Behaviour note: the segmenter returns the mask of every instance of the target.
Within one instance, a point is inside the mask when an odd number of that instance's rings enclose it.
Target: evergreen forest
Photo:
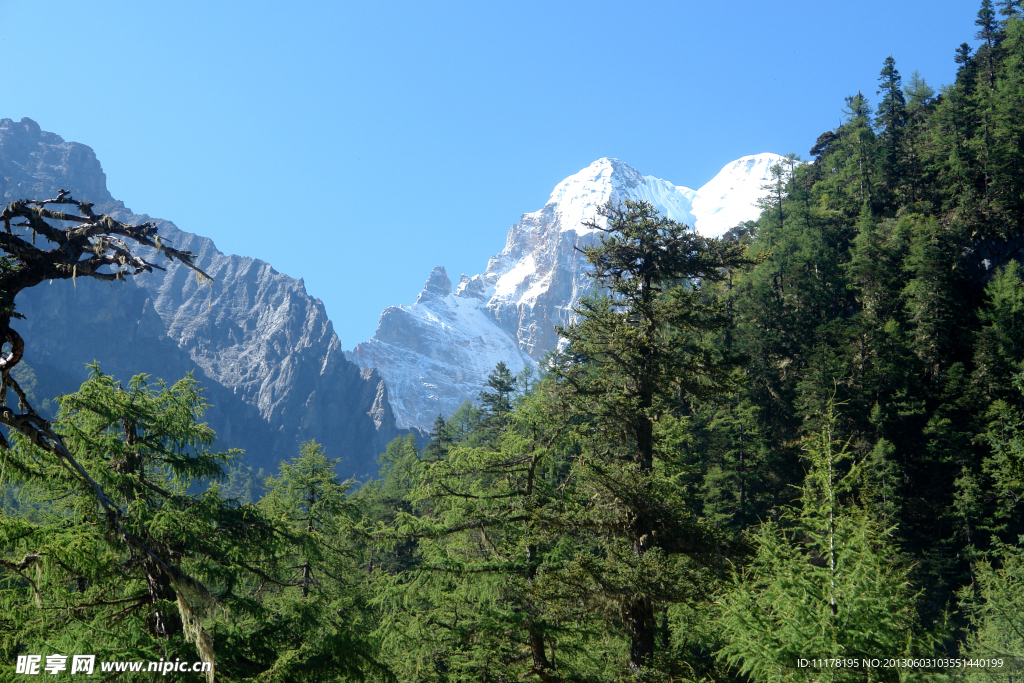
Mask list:
[[[585,250],[595,284],[538,377],[497,364],[479,398],[437,421],[428,439],[398,438],[380,456],[380,478],[362,484],[337,478],[335,460],[313,441],[273,473],[254,472],[203,423],[203,390],[189,377],[170,385],[148,377],[111,378],[98,367],[77,393],[52,399],[60,410],[53,423],[4,407],[0,473],[0,680],[32,680],[13,673],[19,656],[82,653],[104,660],[210,661],[211,672],[175,676],[208,681],[446,683],[536,681],[560,682],[1021,681],[1024,677],[1024,19],[1020,0],[982,1],[974,30],[980,47],[956,47],[956,82],[935,90],[916,72],[904,78],[891,56],[882,62],[876,92],[846,97],[843,124],[820,135],[806,160],[792,154],[772,171],[759,218],[712,240],[658,214],[649,203],[629,201],[602,207],[601,241]],[[28,274],[28,252],[5,247],[0,297],[8,321],[14,314],[13,294]],[[97,680],[156,681],[162,674],[96,671]],[[24,379],[2,363],[6,403],[29,401],[7,374]],[[21,205],[25,225],[69,216]]]

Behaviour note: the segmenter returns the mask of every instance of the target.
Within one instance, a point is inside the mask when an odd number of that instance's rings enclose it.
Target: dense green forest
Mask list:
[[[380,478],[362,485],[337,479],[334,462],[313,442],[269,477],[240,465],[238,452],[211,453],[216,436],[202,423],[203,393],[190,378],[169,386],[139,376],[124,386],[97,369],[78,393],[60,398],[55,429],[88,476],[10,428],[0,455],[0,678],[10,681],[19,654],[95,654],[98,660],[210,661],[219,681],[571,682],[1021,680],[1024,673],[1024,273],[1024,26],[1019,0],[983,1],[976,24],[978,48],[958,47],[956,81],[936,91],[916,72],[904,81],[892,57],[884,59],[873,103],[861,91],[847,98],[843,125],[820,135],[807,161],[793,155],[774,171],[760,218],[715,239],[704,238],[639,201],[605,206],[602,242],[586,249],[596,285],[539,378],[497,366],[479,400],[438,421],[424,448],[411,437],[394,441],[380,457]],[[800,667],[800,658],[1002,660],[1003,666]],[[155,673],[115,673],[102,680],[158,680]]]

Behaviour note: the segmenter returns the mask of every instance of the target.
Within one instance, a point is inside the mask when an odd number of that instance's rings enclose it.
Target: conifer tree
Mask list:
[[[882,160],[882,170],[888,191],[895,194],[899,192],[899,188],[904,176],[904,149],[905,128],[907,121],[907,108],[901,85],[901,78],[891,54],[885,61],[879,77],[879,87],[878,94],[883,95],[877,110],[876,122],[881,132],[880,137],[884,153]]]
[[[495,435],[502,430],[512,409],[512,398],[516,388],[517,380],[503,361],[499,361],[494,369],[488,376],[484,390],[479,395],[481,406],[486,413],[485,424],[488,431]]]
[[[777,475],[767,460],[767,450],[758,423],[758,407],[751,401],[734,394],[708,405],[713,411],[706,424],[694,437],[693,451],[704,454],[701,503],[701,514],[714,526],[737,541],[743,532],[768,512],[769,504],[764,498],[767,480]]]
[[[583,558],[574,573],[589,577],[591,595],[614,607],[624,623],[630,641],[629,668],[636,676],[655,665],[658,606],[680,601],[700,575],[693,562],[716,553],[711,533],[696,520],[676,477],[681,468],[686,429],[680,410],[686,401],[714,395],[737,386],[732,371],[737,361],[709,347],[707,335],[729,324],[724,313],[705,299],[702,288],[724,277],[724,269],[745,263],[740,245],[704,238],[686,227],[659,215],[649,203],[628,201],[620,205],[607,204],[599,211],[608,224],[588,223],[603,234],[599,244],[585,249],[599,295],[582,300],[578,324],[558,330],[569,342],[553,371],[565,413],[574,417],[584,450],[576,470],[582,494],[597,507],[576,522],[608,530],[601,559]]]
[[[380,469],[378,478],[365,483],[354,496],[366,522],[379,528],[394,529],[409,515],[429,514],[429,507],[420,505],[412,497],[412,492],[419,486],[426,471],[427,462],[445,459],[447,452],[434,451],[428,458],[426,452],[422,458],[413,435],[393,439],[379,457]],[[379,574],[396,575],[413,569],[421,561],[418,539],[414,537],[397,537],[385,534],[385,540],[371,543],[368,548],[367,569],[372,579],[376,580]],[[445,448],[452,446],[452,441],[446,438]]]
[[[960,285],[960,275],[954,265],[959,256],[957,252],[957,236],[953,231],[942,226],[934,219],[918,223],[915,227],[905,266],[908,273],[912,276],[904,290],[904,294],[916,352],[923,364],[928,377],[934,381],[938,381],[950,358],[951,352],[958,340],[958,332],[963,313],[957,295]]]
[[[866,202],[873,206],[875,202],[874,182],[875,152],[877,141],[871,125],[871,120],[868,100],[859,92],[854,96],[847,97],[844,112],[846,118],[841,129],[841,147],[831,159],[838,164],[837,171],[838,181],[848,185],[850,189],[857,187],[853,206],[861,206]],[[848,179],[855,181],[849,184]]]
[[[986,287],[986,302],[977,312],[982,327],[978,330],[974,350],[975,375],[989,401],[1005,399],[1011,388],[1010,380],[1020,369],[1020,364],[1024,357],[1024,289],[1020,284],[1024,279],[1024,271],[1016,261],[1012,260],[997,271]]]
[[[5,633],[4,649],[95,653],[98,659],[201,659],[214,665],[208,675],[228,680],[239,671],[236,664],[267,644],[246,617],[254,608],[241,584],[273,570],[263,562],[276,545],[273,524],[250,506],[222,500],[216,488],[198,497],[186,493],[197,478],[221,478],[224,465],[238,453],[209,453],[214,434],[200,419],[206,405],[193,379],[187,378],[169,387],[137,375],[126,389],[94,366],[91,377],[78,392],[59,398],[60,413],[53,428],[80,467],[94,478],[87,486],[53,454],[35,446],[20,434],[13,435],[12,450],[0,452],[0,468],[19,490],[19,503],[0,512],[0,599],[16,627]],[[107,505],[122,510],[120,523],[134,541],[125,544],[94,497],[97,488],[107,493]],[[226,613],[239,620],[231,634],[222,631]],[[242,645],[231,635],[245,633]],[[35,597],[26,601],[26,587]]]
[[[997,544],[1020,542],[1019,532],[1024,530],[1024,404],[1024,373],[1018,373],[1012,378],[1016,391],[1005,399],[998,399],[992,403],[987,413],[988,427],[984,436],[991,449],[981,466],[988,477],[988,488],[996,499],[991,524],[998,540]]]
[[[992,45],[991,41],[994,40],[997,33],[996,13],[993,6],[992,0],[981,0],[981,5],[974,23],[978,28],[975,38],[979,40],[984,40],[990,48]],[[999,3],[1004,9],[999,13],[1005,16],[1010,16],[1014,13],[1013,8],[1014,3],[1012,1],[1008,3],[1004,1]]]
[[[992,0],[981,0],[981,5],[974,23],[978,28],[975,39],[984,41],[987,52],[986,56],[989,63],[989,74],[993,73],[991,63],[993,50],[999,37],[999,23],[996,18],[996,13],[993,7]]]
[[[903,89],[907,99],[906,156],[906,175],[910,185],[909,202],[917,202],[921,197],[920,191],[923,172],[920,148],[924,136],[927,130],[928,113],[933,106],[936,93],[926,82],[916,69]]]
[[[911,75],[906,86],[904,86],[904,91],[908,113],[913,113],[930,104],[935,95],[935,90],[928,85],[926,81],[916,69]]]
[[[862,463],[853,463],[847,447],[834,432],[837,417],[831,405],[822,419],[821,431],[805,440],[807,471],[798,508],[785,511],[778,522],[766,520],[752,536],[756,553],[751,566],[736,571],[734,586],[722,595],[720,623],[726,642],[718,655],[755,681],[836,681],[905,680],[906,672],[798,666],[798,659],[871,657],[882,651],[897,657],[928,653],[932,643],[918,622],[907,568],[900,563],[891,528],[882,527],[874,513],[857,500],[857,491],[863,484]]]
[[[1024,550],[1021,546],[1024,537],[1010,538],[1010,543],[997,543],[988,558],[978,561],[974,568],[974,582],[960,591],[961,609],[970,617],[970,626],[964,649],[964,656],[982,659],[1003,659],[1003,665],[987,667],[969,673],[967,681],[1005,681],[1011,683],[1024,674]],[[1024,504],[1024,419],[1020,409],[1001,400],[996,402],[990,412],[993,418],[986,436],[994,451],[986,463],[986,471],[992,475],[1001,504],[1002,520],[1015,516],[1019,522]],[[1014,379],[1018,389],[1024,395],[1024,375],[1019,375]]]
[[[452,439],[446,422],[443,415],[439,414],[435,420],[430,433],[428,442],[424,449],[423,457],[429,461],[444,459],[452,443]]]
[[[559,541],[557,513],[549,508],[558,482],[565,486],[565,467],[559,479],[552,465],[564,419],[555,419],[548,394],[540,393],[528,396],[504,417],[504,429],[496,433],[483,423],[476,429],[490,433],[487,440],[468,439],[452,444],[444,459],[425,463],[407,496],[409,513],[398,515],[377,534],[393,543],[416,542],[417,563],[400,574],[380,575],[376,580],[383,617],[381,631],[390,660],[400,675],[427,681],[503,680],[530,675],[548,681],[573,680],[570,673],[579,667],[578,659],[591,659],[580,646],[581,632],[559,623],[558,600],[546,593],[543,570],[549,552]],[[492,378],[504,376],[501,363]],[[506,375],[498,388],[511,386]]]
[[[1000,0],[996,3],[999,7],[999,14],[1005,18],[1001,20],[1001,24],[1004,29],[1007,25],[1014,17],[1019,17],[1021,5],[1021,0]]]
[[[1007,20],[1003,48],[1004,60],[999,69],[997,85],[993,96],[992,131],[990,167],[993,176],[991,185],[992,197],[1000,219],[994,222],[1001,238],[1010,241],[1024,229],[1024,22],[1019,15],[1014,15]]]
[[[786,186],[793,173],[783,163],[775,163],[769,169],[770,182],[763,184],[760,189],[766,194],[757,202],[762,211],[772,213],[777,215],[779,230],[784,229],[783,200]]]
[[[0,644],[6,661],[15,652],[94,653],[98,660],[201,660],[210,665],[206,679],[292,681],[307,667],[306,681],[388,679],[387,671],[376,665],[354,615],[310,614],[319,610],[338,610],[340,602],[319,601],[312,611],[266,598],[268,586],[312,592],[316,565],[307,561],[308,580],[293,580],[294,567],[281,565],[288,552],[283,537],[298,538],[253,504],[238,501],[238,493],[251,494],[254,487],[247,484],[226,494],[219,484],[238,452],[211,453],[215,434],[201,419],[207,404],[191,376],[170,386],[136,375],[125,387],[93,366],[90,377],[78,392],[58,398],[59,414],[53,423],[37,414],[13,375],[25,351],[21,337],[10,327],[16,294],[44,280],[86,277],[115,282],[159,267],[132,253],[128,240],[147,246],[205,276],[190,253],[163,244],[154,224],[128,225],[93,212],[91,203],[75,202],[63,190],[52,200],[10,202],[1,213],[0,248],[10,255],[0,260],[0,337],[11,344],[11,352],[1,359],[0,404],[13,393],[19,400],[18,411],[0,406],[0,421],[8,431],[0,441],[0,473],[7,503],[0,512],[0,611],[7,615]],[[53,205],[73,205],[77,213],[55,211]],[[36,236],[56,245],[48,251]],[[350,595],[339,587],[334,596]],[[18,497],[7,497],[13,485]]]
[[[259,678],[277,682],[362,680],[368,675],[377,680],[395,680],[388,669],[377,661],[376,644],[368,635],[374,626],[369,619],[362,551],[354,540],[360,512],[348,494],[353,482],[339,482],[335,471],[338,460],[328,460],[321,446],[314,441],[302,444],[298,458],[281,463],[278,474],[265,480],[267,492],[258,506],[280,525],[282,541],[274,560],[284,570],[263,589],[262,603],[267,610],[264,627],[277,657]]]
[[[985,661],[998,660],[1001,665],[979,666],[966,672],[965,680],[969,683],[1016,683],[1024,673],[1024,578],[1024,551],[1018,547],[1009,546],[1003,548],[996,565],[990,561],[980,561],[975,568],[976,584],[961,591],[960,607],[971,619],[963,655],[971,659]]]

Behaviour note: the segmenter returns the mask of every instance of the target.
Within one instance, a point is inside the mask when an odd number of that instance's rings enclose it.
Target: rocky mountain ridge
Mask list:
[[[177,263],[167,263],[150,249],[138,249],[145,259],[168,268],[112,285],[85,278],[39,286],[21,293],[16,304],[26,318],[17,325],[27,344],[22,373],[33,373],[34,392],[41,398],[75,390],[85,377],[85,364],[97,360],[103,370],[123,380],[141,372],[173,382],[192,370],[213,405],[206,417],[220,437],[219,448],[245,448],[247,464],[274,470],[279,461],[296,456],[300,442],[313,439],[325,445],[329,457],[342,457],[341,474],[365,477],[376,473],[375,456],[401,431],[395,426],[385,383],[376,371],[359,367],[347,361],[322,303],[308,294],[302,281],[278,272],[263,260],[221,253],[210,239],[184,231],[168,221],[156,219],[162,240],[197,254],[196,264],[215,279],[211,285],[198,283],[189,270]],[[152,219],[131,211],[107,192],[105,175],[92,149],[43,130],[28,118],[19,121],[0,119],[0,200],[53,197],[62,188],[122,221],[135,223]]]

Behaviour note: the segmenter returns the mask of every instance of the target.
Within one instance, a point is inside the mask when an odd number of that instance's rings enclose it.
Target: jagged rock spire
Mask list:
[[[432,270],[422,290],[417,299],[416,303],[420,303],[430,298],[437,297],[444,297],[452,293],[452,284],[446,273],[444,266],[436,266]]]

